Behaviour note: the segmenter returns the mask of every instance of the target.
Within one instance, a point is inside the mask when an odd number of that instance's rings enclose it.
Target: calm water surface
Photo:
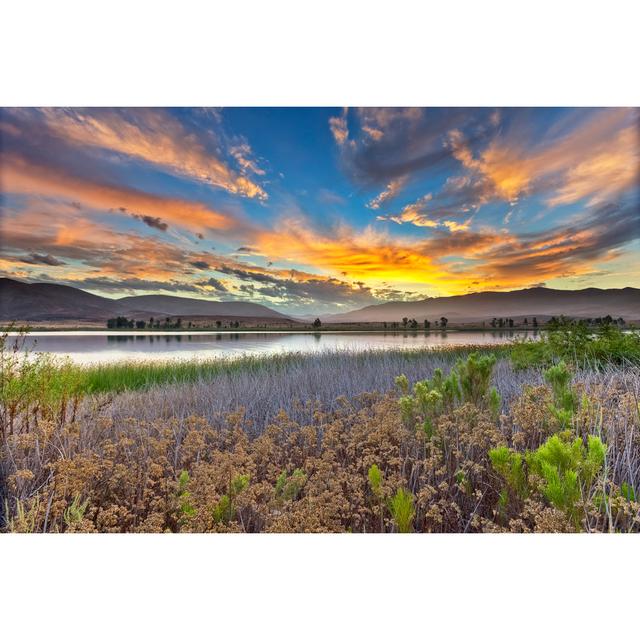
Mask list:
[[[330,333],[272,332],[173,332],[169,333],[153,332],[139,332],[131,333],[100,331],[74,331],[70,332],[31,332],[26,340],[25,347],[31,351],[44,352],[70,357],[73,361],[84,364],[131,360],[186,360],[202,358],[235,357],[246,354],[265,354],[294,352],[309,353],[340,350],[362,351],[370,349],[433,348],[451,345],[481,345],[506,343],[526,334],[518,331],[486,332],[378,332],[340,332]]]

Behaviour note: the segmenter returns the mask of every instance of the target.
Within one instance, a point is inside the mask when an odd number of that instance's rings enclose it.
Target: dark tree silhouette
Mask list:
[[[317,318],[312,322],[313,327],[317,329],[321,327],[321,320],[318,318]]]
[[[440,324],[443,329],[446,329],[448,323],[448,319],[445,317],[441,317],[440,320]]]
[[[134,328],[134,320],[130,320],[123,316],[119,316],[115,318],[111,318],[107,320],[107,328],[111,329],[116,328]]]

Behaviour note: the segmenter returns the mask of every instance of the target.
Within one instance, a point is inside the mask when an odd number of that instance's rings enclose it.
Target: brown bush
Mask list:
[[[332,412],[315,411],[309,423],[299,425],[283,413],[258,436],[249,437],[243,411],[227,415],[224,429],[202,418],[145,420],[104,418],[99,405],[86,404],[75,420],[40,420],[26,431],[17,430],[3,439],[0,457],[4,488],[4,529],[10,531],[186,532],[392,532],[397,528],[387,504],[398,489],[405,488],[414,495],[413,530],[423,532],[478,532],[482,531],[557,532],[574,530],[567,517],[536,494],[517,504],[517,513],[501,514],[497,503],[504,483],[489,464],[488,450],[504,444],[520,451],[537,447],[557,428],[545,407],[550,396],[546,387],[529,387],[498,421],[487,411],[467,403],[437,418],[432,436],[402,424],[396,395],[365,394],[352,403],[343,399]],[[627,469],[634,469],[640,448],[637,399],[626,390],[603,387],[586,393],[576,420],[581,432],[601,433],[608,446],[609,474],[605,502],[584,496],[584,530],[640,530],[639,504],[620,495],[619,486]],[[367,472],[374,463],[383,474],[379,492],[372,489]],[[295,473],[295,491],[278,490],[278,479],[288,483]]]

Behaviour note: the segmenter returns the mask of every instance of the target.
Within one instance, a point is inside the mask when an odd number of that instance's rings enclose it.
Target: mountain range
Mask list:
[[[422,322],[426,319],[434,321],[445,315],[451,324],[489,321],[494,317],[510,317],[516,320],[535,317],[540,321],[560,315],[576,318],[583,318],[604,316],[622,317],[628,322],[640,322],[640,289],[628,287],[621,289],[605,289],[557,290],[540,287],[506,292],[484,292],[406,302],[387,302],[344,313],[320,317],[326,323],[399,322],[405,317]],[[291,320],[289,316],[257,303],[233,301],[223,302],[164,295],[144,295],[110,299],[65,285],[46,283],[26,283],[0,277],[0,321],[98,321],[117,316],[140,318],[172,316],[191,317],[227,317],[281,320]]]
[[[640,320],[640,289],[628,287],[621,289],[603,289],[591,288],[576,290],[560,290],[538,287],[505,292],[482,292],[456,296],[432,298],[419,301],[401,302],[389,302],[365,307],[361,309],[325,317],[325,322],[392,322],[407,317],[422,322],[426,319],[436,320],[443,316],[453,323],[469,323],[490,320],[494,317],[510,317],[516,320],[534,316],[539,320],[545,320],[552,316],[565,316],[575,318],[590,318],[609,315],[631,321]]]
[[[9,321],[48,321],[71,320],[88,321],[105,320],[111,317],[120,316],[139,318],[170,316],[197,316],[287,319],[284,315],[263,305],[247,302],[221,302],[165,295],[148,295],[124,297],[119,299],[106,298],[64,285],[45,283],[36,283],[30,284],[0,277],[0,320]]]

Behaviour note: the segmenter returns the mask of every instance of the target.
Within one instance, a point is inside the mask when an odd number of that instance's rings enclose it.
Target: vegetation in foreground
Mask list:
[[[511,350],[511,359],[517,367],[546,366],[563,359],[580,367],[591,367],[596,368],[613,364],[627,364],[640,365],[640,332],[636,330],[623,331],[617,321],[600,322],[596,328],[583,321],[573,321],[562,318],[551,323],[548,330],[543,332],[539,340],[526,340],[515,342]]]
[[[498,373],[494,354],[471,354],[421,379],[396,376],[396,391],[374,392],[339,400],[330,408],[317,404],[300,421],[282,412],[256,431],[240,405],[215,421],[203,412],[152,416],[111,410],[122,396],[130,406],[132,394],[114,397],[98,395],[83,400],[74,388],[74,367],[65,372],[45,357],[29,364],[9,352],[3,352],[1,422],[3,431],[0,459],[4,531],[349,531],[353,532],[606,531],[640,531],[640,506],[637,497],[640,468],[640,376],[636,367],[624,363],[604,373],[580,370],[577,362],[554,357],[555,364],[526,374],[531,382],[512,392]],[[8,389],[31,389],[28,403],[11,403]],[[139,404],[148,401],[152,391],[139,392]],[[416,355],[416,363],[435,356]],[[54,371],[57,375],[43,378],[43,371]],[[215,395],[216,387],[202,382]]]

